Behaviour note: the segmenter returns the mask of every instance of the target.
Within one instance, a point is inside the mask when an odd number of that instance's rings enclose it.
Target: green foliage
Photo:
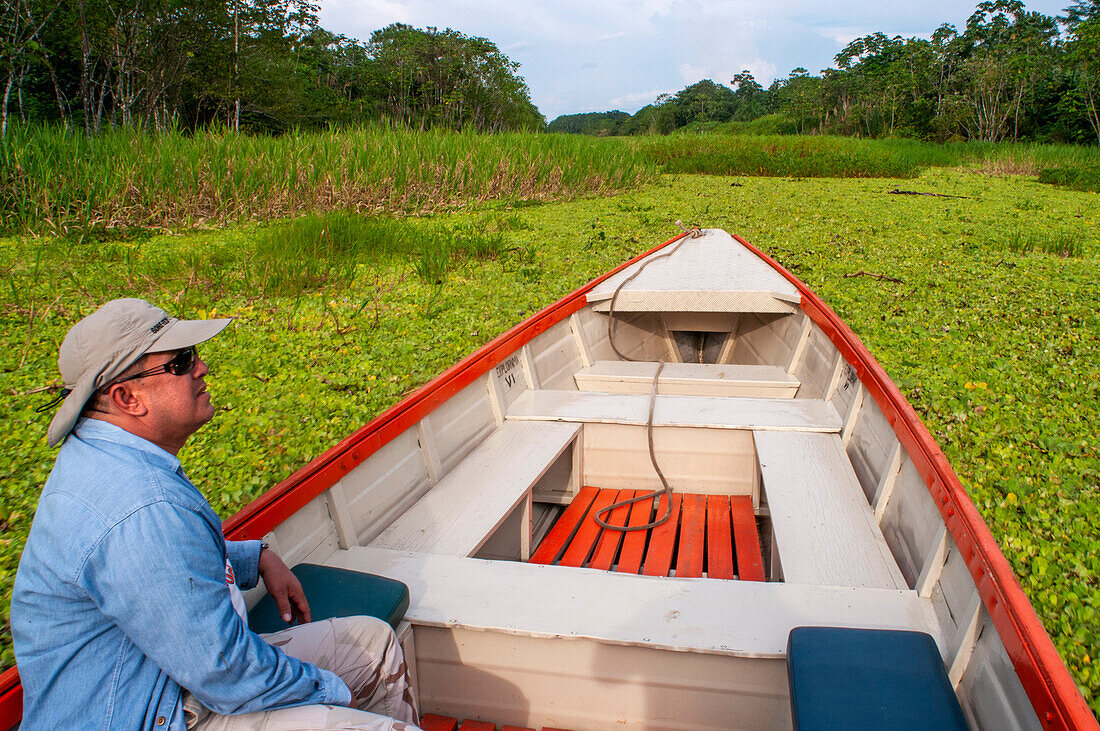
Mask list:
[[[297,215],[302,212],[338,209],[417,213],[484,200],[527,201],[565,199],[575,196],[611,193],[650,180],[655,168],[644,155],[611,139],[595,141],[568,136],[524,133],[485,135],[441,129],[415,130],[375,125],[329,133],[289,133],[278,137],[245,135],[221,131],[186,135],[178,131],[155,135],[121,129],[90,136],[56,127],[20,127],[10,130],[5,144],[0,144],[0,230],[64,232],[72,228],[153,226],[172,227]]]
[[[853,327],[913,404],[953,464],[1094,711],[1100,711],[1100,655],[1097,527],[1100,523],[1100,459],[1095,448],[1095,425],[1100,419],[1100,319],[1096,314],[1100,219],[1092,196],[1028,180],[932,168],[909,180],[670,176],[610,199],[585,199],[506,210],[497,205],[447,213],[408,225],[450,232],[455,250],[469,231],[484,231],[501,242],[451,259],[441,284],[417,275],[411,255],[358,259],[351,279],[330,279],[313,291],[263,295],[249,262],[273,225],[94,241],[92,237],[0,239],[0,340],[0,409],[9,417],[0,438],[0,593],[7,597],[39,493],[56,453],[45,446],[47,416],[33,412],[51,393],[30,393],[57,381],[56,348],[70,324],[111,296],[144,296],[185,317],[237,316],[236,323],[204,349],[217,415],[180,454],[189,474],[223,516],[232,513],[445,368],[512,325],[622,261],[678,232],[672,221],[726,228],[759,245],[802,278]],[[1022,242],[1072,237],[1078,250],[1071,257],[1005,244],[1017,230]],[[896,196],[885,192],[901,184],[910,189],[965,197]],[[348,244],[331,243],[315,250],[338,261]],[[2,665],[13,662],[8,636],[0,640]],[[862,271],[887,275],[898,282],[851,275]]]
[[[1044,168],[1039,171],[1039,181],[1083,191],[1100,192],[1100,164],[1084,165],[1067,165],[1055,167]]]
[[[1060,169],[1089,170],[1100,165],[1100,149],[1065,145],[958,143],[939,144],[900,139],[880,140],[833,136],[791,136],[694,134],[686,133],[638,141],[635,148],[646,151],[667,173],[696,173],[726,175],[811,177],[914,177],[930,167],[970,167],[994,174],[1034,174],[1041,168],[1056,166]]]

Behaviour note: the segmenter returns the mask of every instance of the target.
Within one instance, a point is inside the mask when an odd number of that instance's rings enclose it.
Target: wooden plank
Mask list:
[[[570,504],[546,537],[542,541],[532,556],[529,563],[542,564],[553,564],[572,538],[592,503],[598,493],[597,487],[585,486]]]
[[[616,490],[600,489],[592,503],[591,508],[581,521],[580,525],[559,561],[559,565],[580,567],[584,565],[592,551],[603,529],[599,525],[595,519],[597,512],[609,506],[615,502]]]
[[[424,714],[420,720],[420,728],[424,731],[456,731],[458,728],[458,721],[456,719],[435,714]]]
[[[838,435],[761,432],[754,433],[764,487],[768,500],[776,543],[772,550],[779,555],[785,582],[857,587],[909,588],[879,528]]]
[[[792,398],[797,391],[800,381],[780,367],[771,365],[720,364],[702,363],[667,363],[660,376],[659,393],[663,395],[683,395],[774,398]],[[617,393],[650,394],[658,363],[649,361],[600,361],[577,372],[573,378],[581,391]]]
[[[589,564],[589,568],[603,570],[609,570],[613,566],[618,549],[624,535],[624,531],[602,529],[596,549]],[[605,520],[612,525],[626,525],[633,505],[623,505],[612,511]],[[619,502],[633,498],[637,495],[639,491],[623,489],[618,491],[614,502]]]
[[[524,727],[520,727],[511,725],[506,725],[502,727],[502,731],[534,731],[534,729]]]
[[[468,719],[464,720],[459,728],[459,731],[496,731],[496,727],[494,723]]]
[[[649,530],[634,530],[626,533],[623,539],[623,544],[616,568],[619,573],[640,574]],[[637,502],[632,505],[628,525],[633,526],[645,525],[652,520],[653,512],[653,498]]]
[[[707,573],[709,578],[732,580],[736,577],[733,561],[733,548],[731,528],[731,512],[729,496],[719,495],[709,495],[707,500]],[[751,509],[751,498],[748,499]]]
[[[735,543],[739,578],[744,581],[766,581],[760,542],[752,501],[748,496],[733,496],[731,500],[731,510],[734,540]]]
[[[821,400],[805,399],[772,399],[658,395],[654,411],[654,426],[688,426],[727,429],[840,433],[842,420],[832,405]],[[650,403],[649,394],[614,394],[543,389],[525,392],[514,401],[508,411],[507,420],[579,422],[646,425]]]
[[[666,521],[650,531],[650,538],[642,573],[648,576],[668,576],[671,569],[681,509],[682,495],[675,492],[672,497],[671,513]],[[662,495],[659,500],[654,520],[664,516],[669,504],[667,495]]]
[[[558,424],[556,430],[520,428],[521,422],[506,422],[440,480],[434,487],[376,538],[371,545],[392,549],[472,556],[504,520],[524,499],[530,490],[579,433],[579,425]]]
[[[906,629],[929,632],[942,649],[947,646],[931,602],[912,591],[789,584],[780,582],[704,581],[672,577],[656,578],[574,568],[357,547],[335,553],[326,564],[381,575],[402,581],[410,587],[411,603],[405,618],[418,628],[423,626],[483,631],[528,637],[587,639],[610,644],[745,657],[784,657],[789,632],[794,626],[825,626]]]
[[[706,496],[698,494],[683,494],[682,499],[681,517],[677,553],[676,576],[682,578],[701,578],[703,574],[705,541],[706,511]]]

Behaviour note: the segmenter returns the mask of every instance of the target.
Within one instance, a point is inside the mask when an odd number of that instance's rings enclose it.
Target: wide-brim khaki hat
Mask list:
[[[164,310],[140,299],[125,298],[110,301],[72,327],[60,346],[58,363],[67,394],[49,426],[47,436],[48,445],[52,447],[62,442],[72,429],[89,399],[96,390],[119,376],[146,353],[173,351],[197,345],[217,335],[231,322],[232,318],[204,320],[181,320],[171,316]]]

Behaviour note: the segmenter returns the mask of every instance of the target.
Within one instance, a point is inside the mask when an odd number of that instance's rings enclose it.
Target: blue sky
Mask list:
[[[891,35],[928,37],[943,21],[962,29],[978,2],[865,0],[829,1],[790,0],[566,0],[320,0],[320,24],[331,31],[366,41],[375,29],[400,21],[417,27],[453,28],[468,35],[488,37],[519,67],[531,90],[532,100],[549,121],[561,114],[619,109],[632,113],[664,92],[674,92],[705,78],[729,85],[734,74],[748,68],[764,86],[801,65],[816,74],[833,64],[834,55],[852,39],[878,31]],[[1025,0],[1028,9],[1058,16],[1071,0]]]

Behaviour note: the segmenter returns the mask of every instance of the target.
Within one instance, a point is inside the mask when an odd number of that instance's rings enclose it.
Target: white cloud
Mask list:
[[[644,106],[651,103],[660,95],[666,93],[673,93],[673,91],[668,89],[651,89],[643,92],[628,94],[611,99],[609,103],[612,107],[640,105]]]
[[[595,41],[599,42],[627,37],[627,32],[616,32],[595,37]]]
[[[818,30],[821,36],[831,40],[836,44],[838,48],[843,48],[856,39],[874,32],[861,27],[845,26],[839,26],[835,27],[823,27]]]
[[[531,47],[531,43],[527,41],[519,41],[504,47],[502,50],[506,52],[521,50]]]

